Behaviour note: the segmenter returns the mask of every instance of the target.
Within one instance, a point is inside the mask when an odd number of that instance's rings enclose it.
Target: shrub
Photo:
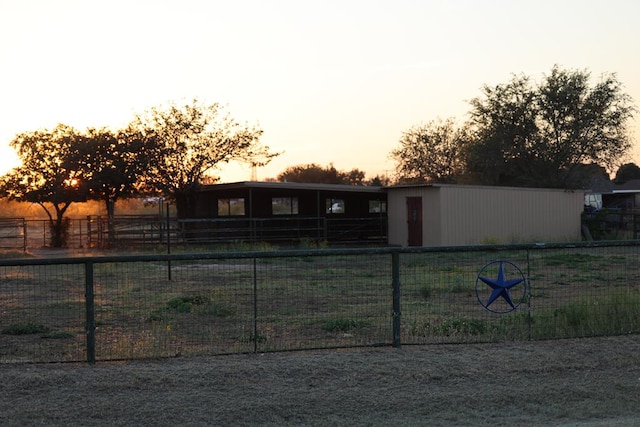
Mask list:
[[[174,298],[170,300],[166,303],[166,307],[169,311],[173,311],[179,313],[188,313],[192,311],[193,306],[209,304],[211,300],[207,297],[197,295],[190,297],[180,297]]]
[[[431,297],[432,293],[431,288],[427,285],[423,285],[420,289],[420,294],[424,299],[428,299]]]
[[[51,332],[48,332],[41,336],[41,338],[46,339],[62,339],[73,338],[74,334],[70,332],[64,331],[55,331]]]
[[[220,317],[225,317],[234,314],[234,310],[221,304],[212,302],[210,298],[205,296],[198,295],[194,296],[178,297],[171,299],[163,306],[151,312],[146,320],[152,322],[165,320],[166,316],[173,313],[178,314],[192,313],[197,310],[198,313]]]
[[[480,319],[464,318],[456,318],[452,319],[437,319],[412,326],[411,334],[426,337],[436,337],[467,336],[477,336],[485,334],[490,331],[490,327],[488,323]]]
[[[622,294],[615,294],[603,298],[566,305],[554,311],[555,322],[564,328],[565,334],[572,336],[608,335],[633,332],[640,326],[640,313],[637,308],[640,304],[640,297]]]
[[[371,325],[368,321],[356,319],[335,319],[324,322],[322,326],[322,330],[329,332],[346,332],[355,329],[367,327]]]
[[[35,334],[40,333],[47,332],[49,329],[43,325],[29,322],[22,324],[12,324],[2,330],[2,334],[11,335],[22,335]]]

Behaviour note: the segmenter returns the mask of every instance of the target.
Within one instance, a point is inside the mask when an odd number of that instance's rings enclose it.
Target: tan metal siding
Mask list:
[[[580,191],[572,193],[559,190],[551,190],[500,188],[447,187],[442,189],[442,209],[447,212],[442,221],[443,236],[442,245],[476,244],[489,243],[511,243],[545,241],[574,241],[580,239],[580,214],[583,208],[583,195]]]
[[[471,244],[537,242],[576,241],[581,239],[580,222],[580,215],[583,209],[584,195],[581,191],[569,192],[560,190],[496,187],[442,185],[432,186],[388,189],[389,211],[389,244],[407,245],[406,198],[419,196],[423,198],[423,245],[429,246],[467,245]]]
[[[444,231],[441,226],[443,220],[446,215],[446,212],[443,208],[441,200],[441,189],[436,187],[431,188],[426,188],[423,192],[423,246],[437,246],[441,245]]]

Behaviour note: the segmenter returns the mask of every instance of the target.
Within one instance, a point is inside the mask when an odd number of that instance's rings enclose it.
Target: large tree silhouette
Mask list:
[[[455,119],[432,121],[422,125],[416,126],[403,133],[399,147],[391,152],[391,156],[397,163],[396,172],[398,183],[423,183],[427,182],[448,183],[456,182],[464,171],[464,160],[462,156],[462,151],[469,138],[466,128],[456,126]]]
[[[66,243],[68,224],[64,216],[66,211],[73,202],[86,200],[87,188],[80,165],[72,160],[71,153],[75,152],[83,141],[81,134],[75,128],[60,124],[51,130],[46,129],[18,134],[9,144],[16,151],[21,161],[21,166],[15,168],[1,178],[0,194],[11,200],[35,203],[42,207],[48,216],[51,233],[50,245],[54,247],[64,247]]]
[[[113,224],[115,203],[120,199],[136,196],[140,193],[141,180],[148,169],[150,159],[149,155],[155,145],[155,141],[152,136],[148,137],[129,127],[115,132],[105,128],[90,128],[81,136],[81,143],[75,145],[75,150],[70,154],[71,160],[82,169],[83,182],[85,183],[88,198],[104,202],[107,214],[108,223],[109,243],[113,243],[115,237]]]
[[[258,166],[264,165],[280,153],[271,153],[268,147],[260,144],[259,139],[263,132],[259,127],[239,123],[230,117],[219,104],[205,104],[193,99],[191,103],[180,105],[173,103],[153,108],[137,116],[129,127],[143,137],[155,142],[148,147],[149,163],[142,181],[144,188],[150,192],[157,192],[176,203],[178,217],[183,217],[194,210],[194,195],[207,173],[211,173],[219,165],[235,159]]]
[[[564,70],[555,65],[539,84],[525,75],[515,76],[508,83],[482,87],[482,95],[471,100],[470,121],[457,128],[451,120],[435,122],[413,128],[403,134],[399,147],[391,152],[391,157],[396,159],[398,180],[408,182],[447,182],[495,185],[566,188],[580,188],[589,183],[593,169],[583,166],[594,164],[604,167],[611,173],[632,146],[627,124],[637,110],[631,99],[623,90],[623,86],[614,74],[604,75],[593,84],[590,73],[582,70]]]
[[[332,163],[325,167],[312,163],[306,164],[291,166],[277,176],[277,181],[286,182],[311,183],[336,184],[361,185],[365,185],[365,173],[357,169],[353,169],[350,171],[341,171],[336,169]]]
[[[631,99],[623,90],[623,86],[614,75],[604,75],[596,84],[590,85],[590,72],[575,70],[563,70],[555,65],[550,74],[544,77],[540,84],[534,85],[529,77],[517,76],[506,84],[483,88],[483,96],[473,99],[471,115],[475,136],[472,144],[468,145],[465,155],[468,173],[484,184],[566,188],[577,188],[583,186],[589,177],[584,174],[583,164],[595,163],[612,171],[620,158],[632,147],[626,126],[636,110]]]

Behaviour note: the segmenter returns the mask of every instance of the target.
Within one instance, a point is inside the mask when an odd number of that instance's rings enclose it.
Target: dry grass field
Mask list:
[[[0,364],[0,426],[44,425],[49,426],[250,426],[636,426],[640,425],[640,335],[625,335],[616,337],[462,345],[405,346],[400,349],[385,348],[338,351],[265,353],[197,358],[178,358],[95,364]]]

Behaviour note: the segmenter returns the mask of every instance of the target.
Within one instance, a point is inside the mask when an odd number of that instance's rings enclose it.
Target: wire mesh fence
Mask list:
[[[65,221],[64,246],[68,248],[152,248],[172,243],[185,245],[222,244],[236,241],[253,242],[267,242],[290,245],[308,241],[321,241],[344,245],[355,244],[385,244],[387,240],[386,217],[364,218],[331,218],[319,217],[297,218],[221,218],[187,219],[168,218],[155,215],[118,215],[110,222],[107,217],[89,216],[82,218],[67,217]],[[0,249],[12,249],[26,251],[30,248],[51,247],[52,231],[50,221],[46,219],[0,218]]]
[[[635,333],[640,332],[639,242],[632,241],[566,245],[525,245],[454,248],[391,248],[303,250],[38,259],[0,260],[0,362],[20,362],[113,360],[365,346],[394,346],[414,344],[457,343],[558,338]]]
[[[1,345],[0,360],[8,362],[86,360],[84,276],[84,266],[80,264],[71,265],[26,265],[1,267],[0,298]]]

